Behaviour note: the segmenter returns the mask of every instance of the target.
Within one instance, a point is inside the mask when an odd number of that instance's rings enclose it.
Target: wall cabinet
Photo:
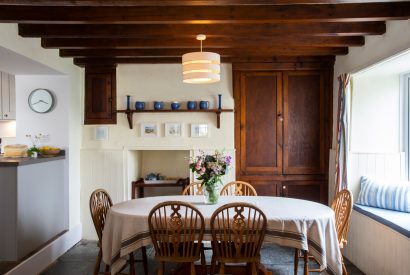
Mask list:
[[[331,107],[330,70],[261,70],[253,69],[251,70],[234,70],[235,119],[235,146],[237,150],[237,166],[236,175],[237,179],[251,182],[261,195],[278,195],[312,200],[325,203],[327,199],[327,180],[328,176],[327,167],[328,159],[327,155],[330,144]]]
[[[84,124],[116,124],[117,120],[116,103],[116,68],[112,65],[107,67],[86,67],[85,72],[85,111]]]
[[[15,103],[16,98],[15,89],[15,77],[6,73],[2,72],[0,72],[1,83],[0,90],[0,120],[13,120],[16,118]]]

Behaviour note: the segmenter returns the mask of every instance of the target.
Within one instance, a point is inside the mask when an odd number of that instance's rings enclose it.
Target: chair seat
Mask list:
[[[220,243],[214,244],[214,246],[217,245],[220,252],[223,248],[226,251],[231,251],[231,252],[229,257],[224,257],[215,255],[216,260],[220,262],[229,263],[238,263],[249,262],[247,263],[256,262],[260,262],[260,255],[259,251],[257,255],[249,256],[246,255],[246,246],[244,245],[241,246],[240,252],[238,252],[236,247],[234,243],[233,242],[225,243],[218,242]],[[249,242],[248,245],[248,250],[249,248]]]
[[[183,247],[184,249],[184,244],[180,243],[178,246],[178,251],[175,251],[175,248],[173,244],[169,244],[169,251],[171,256],[167,255],[166,256],[158,255],[156,252],[155,258],[159,261],[183,262],[194,262],[200,259],[200,255],[198,255],[191,257],[181,256],[184,254]],[[199,245],[203,245],[201,244],[195,243],[193,248],[191,249],[196,250],[198,246]]]

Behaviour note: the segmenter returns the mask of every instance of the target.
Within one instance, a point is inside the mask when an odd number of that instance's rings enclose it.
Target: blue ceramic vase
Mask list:
[[[162,110],[164,107],[164,103],[161,101],[154,101],[154,109],[157,110]]]
[[[207,101],[200,101],[199,105],[200,109],[208,109],[209,107],[209,102]]]
[[[197,102],[195,101],[188,101],[187,104],[187,109],[189,110],[193,110],[197,108]]]
[[[178,110],[180,107],[180,103],[178,102],[172,102],[171,105],[171,109],[174,110]]]
[[[136,101],[135,105],[135,109],[138,110],[144,110],[145,108],[145,102],[137,101]]]

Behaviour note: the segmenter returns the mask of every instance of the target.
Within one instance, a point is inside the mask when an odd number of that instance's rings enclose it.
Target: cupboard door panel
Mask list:
[[[322,72],[288,72],[284,74],[284,174],[315,174],[324,173],[324,116],[323,112],[324,90],[324,78]]]
[[[241,173],[246,174],[275,174],[282,173],[282,126],[278,119],[278,114],[282,113],[282,88],[281,73],[263,72],[241,73],[240,84],[240,136],[241,150],[240,163]]]
[[[325,186],[326,186],[325,182],[317,181],[290,181],[288,182],[283,182],[282,185],[281,195],[291,198],[303,199],[322,203],[326,203],[326,196],[325,191],[326,193]]]
[[[258,180],[253,180],[249,182],[255,189],[259,197],[260,196],[276,196],[278,195],[277,188],[278,190],[278,185],[280,185],[280,182],[276,181]]]
[[[105,68],[106,67],[101,68],[86,68],[85,75],[85,124],[116,124],[116,75],[115,68],[111,67]]]

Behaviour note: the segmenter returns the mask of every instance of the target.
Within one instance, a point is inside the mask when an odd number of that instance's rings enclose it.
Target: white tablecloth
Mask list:
[[[203,196],[161,196],[143,198],[127,201],[114,205],[108,212],[102,239],[103,261],[111,266],[113,274],[119,271],[124,264],[129,253],[143,246],[151,244],[147,217],[150,211],[156,204],[166,201],[183,201],[191,203],[200,210],[204,217],[206,232],[203,240],[211,240],[210,227],[210,217],[217,208],[226,203],[242,201],[254,204],[264,212],[268,220],[264,243],[272,243],[306,250],[318,260],[321,265],[321,269],[330,274],[342,275],[341,257],[335,225],[333,210],[325,205],[309,201],[279,197],[255,196],[221,196],[217,205],[207,205],[203,203]]]

